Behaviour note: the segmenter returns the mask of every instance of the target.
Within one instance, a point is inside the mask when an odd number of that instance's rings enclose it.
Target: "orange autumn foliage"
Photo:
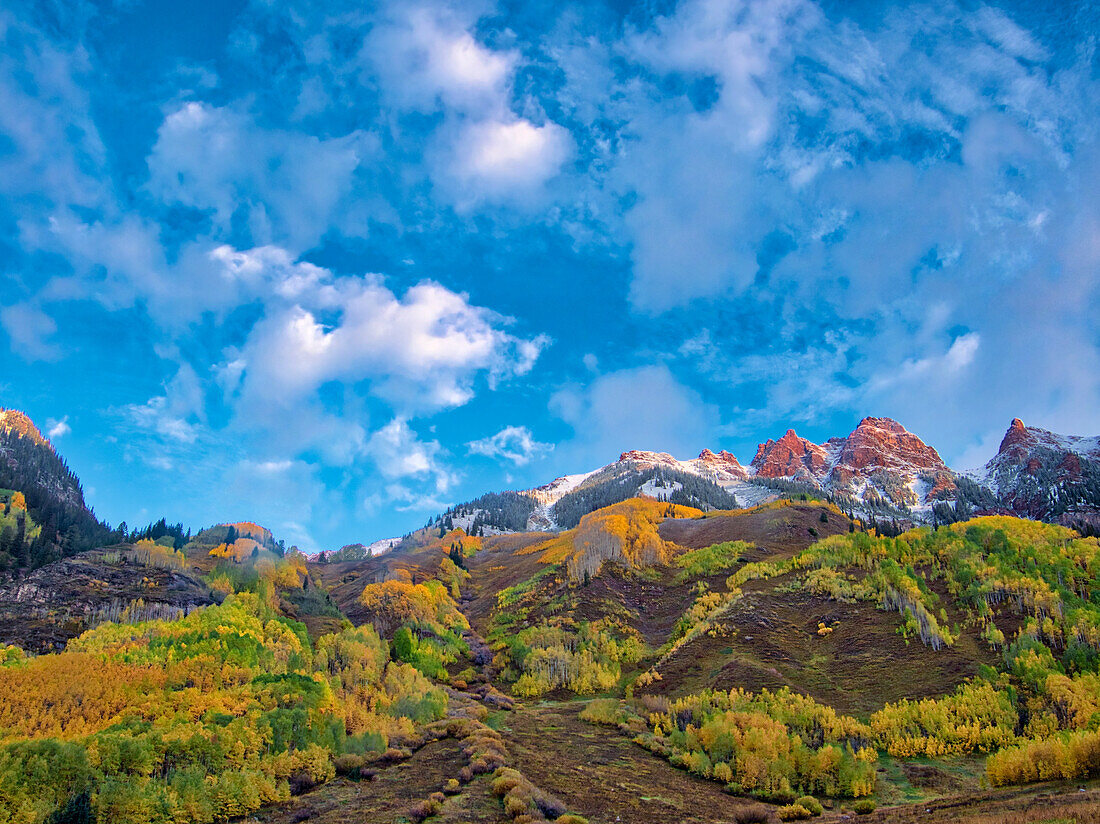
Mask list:
[[[66,652],[33,659],[33,665],[0,669],[0,740],[11,738],[55,738],[74,740],[96,732],[114,723],[122,713],[134,710],[150,692],[162,690],[168,679],[166,671],[153,665],[136,666],[103,660],[100,656],[83,653]]]
[[[566,562],[570,579],[579,580],[586,574],[595,575],[605,562],[617,563],[629,569],[634,569],[667,563],[683,549],[661,538],[658,532],[659,524],[666,518],[693,518],[703,515],[699,509],[638,497],[609,506],[583,516],[578,526],[546,541],[523,550],[523,554],[541,553],[540,561],[549,564]]]
[[[457,609],[446,588],[440,582],[432,580],[421,584],[414,584],[401,580],[389,580],[384,582],[367,585],[359,598],[359,604],[371,615],[371,622],[381,635],[389,635],[400,626],[410,625],[429,630],[437,628],[450,630],[467,628],[468,624],[464,616]]]

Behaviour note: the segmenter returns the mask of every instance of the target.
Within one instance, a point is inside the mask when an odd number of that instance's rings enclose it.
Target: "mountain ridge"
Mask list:
[[[1068,511],[1067,507],[1044,505],[1042,482],[1031,484],[1024,493],[1005,495],[1021,486],[1020,473],[1035,475],[1036,449],[1059,452],[1059,459],[1044,477],[1046,483],[1063,489],[1068,481],[1075,491],[1057,500],[1074,502],[1076,519],[1085,524],[1095,519],[1094,509],[1100,510],[1100,491],[1093,491],[1088,479],[1100,471],[1100,438],[1058,435],[1036,427],[1026,428],[1018,417],[1013,419],[997,454],[978,472],[951,469],[933,447],[892,418],[867,416],[846,436],[831,438],[819,445],[788,429],[781,438],[760,443],[751,461],[744,466],[733,453],[704,448],[696,459],[679,459],[667,452],[634,449],[622,452],[616,461],[592,471],[562,476],[539,486],[515,492],[537,502],[526,529],[558,529],[553,510],[559,500],[599,481],[637,471],[679,472],[698,476],[733,494],[741,504],[757,504],[769,498],[769,485],[803,484],[838,498],[850,512],[891,512],[919,523],[960,518],[972,511],[997,511],[1042,519]],[[667,499],[676,486],[654,487],[649,479],[636,487],[637,494]]]

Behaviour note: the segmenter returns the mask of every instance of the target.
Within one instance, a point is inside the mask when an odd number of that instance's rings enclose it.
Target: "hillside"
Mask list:
[[[259,524],[240,520],[192,532],[162,519],[138,531],[105,534],[111,545],[46,562],[0,582],[0,822],[209,822],[240,819],[274,822],[508,821],[607,822],[841,820],[986,822],[1038,804],[1065,821],[1094,821],[1100,797],[1100,541],[1063,526],[1001,515],[967,518],[969,501],[1028,501],[1020,474],[1053,482],[1043,517],[1081,512],[1089,503],[1089,439],[1055,439],[1013,424],[984,486],[973,477],[954,476],[953,516],[913,530],[884,513],[922,510],[877,502],[888,477],[935,479],[944,471],[934,450],[892,423],[868,418],[852,435],[817,448],[792,433],[763,445],[747,468],[722,453],[682,462],[661,453],[627,453],[613,465],[526,493],[487,494],[404,537],[307,559]],[[20,476],[64,499],[52,477],[80,487],[38,431],[10,417]],[[33,543],[43,530],[22,491],[6,489],[3,514]],[[1054,471],[1028,469],[1046,452],[1062,455]]]
[[[1100,544],[1059,526],[995,516],[884,539],[828,501],[776,501],[745,509],[709,510],[635,497],[588,513],[570,530],[474,536],[460,528],[419,530],[384,555],[316,562],[287,551],[261,526],[239,522],[203,530],[175,550],[172,536],[54,563],[26,578],[21,598],[0,594],[6,618],[32,602],[23,637],[63,644],[46,608],[50,600],[71,602],[68,621],[90,628],[57,653],[32,658],[8,647],[1,670],[0,797],[40,822],[57,806],[84,804],[103,820],[128,820],[125,804],[165,804],[177,821],[210,821],[251,811],[263,822],[612,820],[726,822],[751,814],[789,818],[793,799],[812,794],[829,821],[851,814],[868,797],[884,810],[877,820],[902,820],[913,802],[963,821],[987,808],[1010,811],[1034,796],[1011,788],[1042,779],[1100,780],[1091,718],[1100,716]],[[196,786],[191,751],[165,748],[187,715],[221,748],[202,759],[208,783]],[[173,764],[153,774],[79,755],[117,744],[122,730],[149,762]],[[1100,793],[1071,793],[1046,784],[1047,804],[1072,816],[1096,807]],[[86,765],[30,788],[31,742],[42,765],[70,758]],[[27,695],[54,707],[81,706],[79,726],[47,708],[17,721]],[[230,751],[244,746],[248,784],[232,784]],[[272,730],[272,743],[251,751],[247,729],[232,718]],[[203,686],[178,700],[159,691],[182,679]],[[202,701],[236,710],[195,716]],[[58,667],[88,673],[81,682],[57,677]],[[277,685],[281,709],[269,710],[265,690]],[[333,698],[313,698],[310,685],[327,684]]]
[[[86,506],[80,482],[31,420],[19,411],[0,408],[0,505],[3,516],[0,520],[0,573],[7,569],[34,567],[92,548],[109,540],[109,531]]]

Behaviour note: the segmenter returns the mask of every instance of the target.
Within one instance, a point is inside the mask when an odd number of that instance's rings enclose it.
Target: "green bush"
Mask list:
[[[874,801],[870,799],[859,799],[853,806],[853,811],[860,815],[865,815],[871,813],[876,809],[876,805]]]
[[[812,796],[807,795],[799,798],[794,803],[807,809],[813,816],[818,816],[823,814],[824,808],[818,800]]]
[[[781,821],[787,821],[802,820],[811,818],[813,814],[806,808],[800,804],[796,803],[779,807],[776,811],[777,815]]]

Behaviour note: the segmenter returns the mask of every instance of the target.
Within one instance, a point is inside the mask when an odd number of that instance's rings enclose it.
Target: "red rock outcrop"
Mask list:
[[[730,452],[723,450],[717,454],[708,449],[703,449],[694,463],[708,470],[724,472],[740,477],[745,477],[747,473],[736,457]]]
[[[759,446],[751,464],[759,477],[774,478],[811,476],[817,478],[823,474],[827,464],[827,452],[825,447],[811,442],[798,436],[793,429],[789,429],[777,442],[771,439]]]
[[[900,424],[889,418],[868,417],[863,419],[852,433],[844,440],[838,456],[838,465],[848,467],[859,473],[878,468],[885,469],[913,471],[939,471],[947,468],[937,451],[923,442],[919,437],[909,432]]]

